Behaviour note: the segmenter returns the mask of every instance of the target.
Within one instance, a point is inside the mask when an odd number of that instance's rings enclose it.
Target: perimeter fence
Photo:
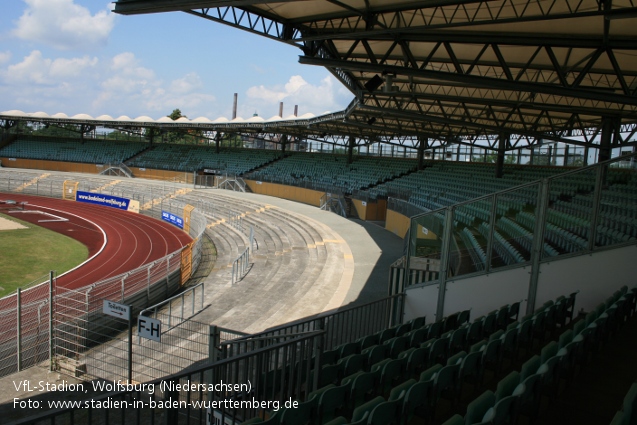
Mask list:
[[[117,339],[126,325],[106,317],[102,312],[104,300],[114,301],[131,306],[134,315],[144,308],[164,300],[181,288],[200,264],[202,256],[202,239],[207,223],[206,217],[193,207],[171,198],[181,189],[173,187],[158,187],[153,191],[126,182],[117,187],[102,180],[87,180],[75,184],[76,190],[116,196],[138,201],[140,205],[140,213],[159,219],[166,213],[184,218],[184,228],[193,239],[191,244],[150,263],[117,276],[99,281],[78,290],[56,288],[54,279],[44,279],[34,286],[0,299],[0,316],[3,320],[0,330],[0,377],[15,372],[51,358],[51,368],[58,368],[76,375],[91,373],[91,364],[102,362],[94,348],[106,341]],[[63,198],[64,178],[56,175],[45,174],[38,177],[9,175],[3,173],[0,177],[0,191],[58,198]],[[93,376],[109,378],[127,376],[102,365],[101,371],[96,370]],[[52,293],[54,303],[49,307]]]

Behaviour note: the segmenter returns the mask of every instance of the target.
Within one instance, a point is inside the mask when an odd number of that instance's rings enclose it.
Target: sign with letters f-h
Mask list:
[[[161,336],[161,322],[160,320],[142,316],[138,316],[138,335],[145,338],[155,341],[160,342]]]

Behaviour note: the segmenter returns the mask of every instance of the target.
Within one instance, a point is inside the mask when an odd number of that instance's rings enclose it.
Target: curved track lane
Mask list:
[[[61,287],[75,289],[83,287],[104,279],[130,271],[161,258],[179,249],[192,241],[189,235],[174,226],[147,216],[102,206],[42,197],[12,194],[0,194],[0,200],[13,200],[19,202],[27,202],[26,210],[41,210],[70,220],[62,222],[39,222],[39,220],[51,218],[40,214],[16,213],[15,217],[64,234],[80,241],[88,247],[90,260],[69,272],[58,277],[56,284]],[[105,246],[102,230],[107,239]]]

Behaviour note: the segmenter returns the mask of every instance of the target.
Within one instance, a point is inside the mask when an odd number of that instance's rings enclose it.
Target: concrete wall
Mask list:
[[[637,285],[637,245],[599,252],[592,255],[583,255],[557,261],[542,263],[540,278],[538,285],[537,300],[537,306],[560,295],[567,295],[576,291],[580,291],[576,298],[576,310],[590,311],[624,285],[631,288]]]
[[[553,300],[562,295],[567,296],[573,292],[579,291],[576,300],[575,310],[590,311],[624,285],[630,288],[636,286],[637,266],[637,244],[604,251],[541,263],[535,305],[536,309],[548,300]],[[447,281],[444,308],[444,316],[466,309],[471,309],[471,317],[476,318],[507,304],[522,301],[520,311],[524,316],[529,289],[531,268],[528,266],[492,272],[488,274],[470,278],[451,280]],[[438,285],[406,288],[406,320],[423,315],[433,319],[435,315],[438,297]]]
[[[252,192],[294,201],[320,207],[320,199],[325,193],[325,192],[291,186],[273,183],[250,180],[244,180]]]

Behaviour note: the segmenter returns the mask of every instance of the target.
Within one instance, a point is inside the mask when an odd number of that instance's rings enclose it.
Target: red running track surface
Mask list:
[[[49,220],[53,218],[42,214],[3,212],[25,221],[59,232],[80,241],[88,247],[90,261],[56,279],[56,286],[76,289],[133,270],[145,264],[152,262],[178,250],[192,241],[191,237],[179,228],[167,223],[144,215],[107,207],[65,200],[15,194],[0,193],[0,202],[8,200],[19,202],[26,202],[25,211],[44,211],[59,217],[68,218],[69,221],[43,222],[39,220]],[[107,242],[105,246],[102,230],[106,234]]]

